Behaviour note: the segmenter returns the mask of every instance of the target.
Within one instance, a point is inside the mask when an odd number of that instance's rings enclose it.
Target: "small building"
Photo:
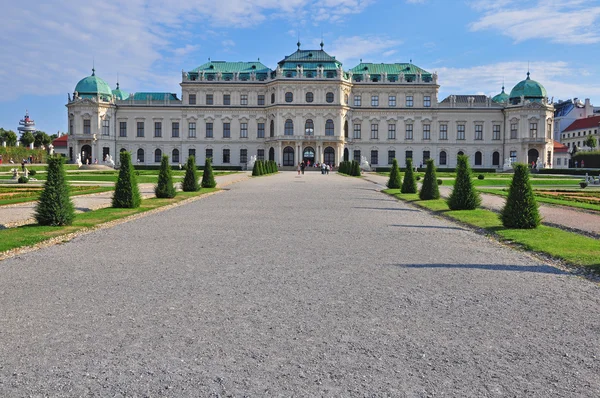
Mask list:
[[[557,169],[565,169],[569,168],[569,163],[570,157],[569,148],[565,145],[557,141],[554,141],[554,163],[550,167]]]
[[[68,136],[67,134],[63,134],[63,135],[56,139],[52,141],[53,149],[54,149],[54,153],[59,154],[65,158],[68,154]]]
[[[567,146],[571,151],[574,145],[577,147],[577,150],[591,150],[592,148],[586,146],[585,142],[589,136],[594,136],[596,139],[598,149],[598,142],[600,137],[599,133],[600,129],[600,116],[593,116],[591,117],[576,120],[567,127],[562,133],[561,142]]]

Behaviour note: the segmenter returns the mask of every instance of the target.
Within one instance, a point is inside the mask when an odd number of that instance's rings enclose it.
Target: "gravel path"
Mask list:
[[[192,396],[224,396],[466,397],[600,397],[599,287],[443,220],[417,210],[377,192],[373,184],[361,179],[312,173],[299,177],[288,172],[232,184],[228,190],[180,207],[76,238],[69,242],[0,262],[0,396]]]

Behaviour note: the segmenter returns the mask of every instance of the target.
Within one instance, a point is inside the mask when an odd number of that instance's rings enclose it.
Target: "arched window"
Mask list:
[[[475,154],[475,166],[481,166],[482,164],[482,153],[478,151]]]
[[[500,156],[499,152],[495,151],[494,153],[493,151],[492,161],[492,165],[497,166],[501,165],[500,164]]]
[[[272,146],[269,150],[269,161],[274,161],[275,159],[275,151],[273,147]]]
[[[294,134],[293,127],[293,121],[290,119],[285,120],[284,133],[286,135],[292,135]]]
[[[334,101],[334,94],[332,92],[328,92],[327,94],[326,92],[326,102],[331,103]]]
[[[334,125],[333,120],[329,119],[326,121],[325,128],[325,135],[328,136],[333,136],[334,134]]]
[[[439,155],[439,164],[442,165],[447,165],[447,153],[445,151],[441,151]]]
[[[270,137],[274,137],[275,128],[274,127],[274,122],[275,121],[271,120],[270,125]]]
[[[314,99],[314,96],[312,92],[307,92],[306,95],[306,102],[308,103],[312,103]]]
[[[305,123],[305,134],[308,135],[314,135],[314,125],[313,120],[309,119],[307,119]]]
[[[457,157],[465,154],[464,153],[463,151],[459,151],[457,154]]]
[[[162,151],[160,149],[156,149],[154,153],[154,162],[156,163],[160,163],[161,161],[162,155]]]
[[[294,150],[293,148],[288,146],[284,148],[283,153],[283,166],[294,166]]]
[[[344,124],[344,137],[347,138],[348,138],[348,121],[346,120]]]
[[[271,95],[271,104],[274,104],[275,102],[275,95],[273,92]]]
[[[285,95],[285,101],[289,103],[293,102],[293,93],[291,92],[286,92]]]
[[[172,162],[175,163],[179,163],[180,159],[179,156],[179,150],[177,149],[173,149],[172,154]]]

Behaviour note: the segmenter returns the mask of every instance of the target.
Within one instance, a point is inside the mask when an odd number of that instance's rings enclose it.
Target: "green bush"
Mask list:
[[[393,161],[392,166],[390,173],[389,179],[387,183],[387,187],[390,189],[399,189],[401,186],[401,182],[400,173],[397,161],[394,157]]]
[[[404,177],[401,189],[401,193],[417,193],[417,186],[413,170],[412,159],[408,158],[406,162],[406,166],[407,168]]]
[[[486,177],[482,174],[479,174],[477,178],[480,180],[484,180],[485,178]]]
[[[420,181],[421,180],[421,176],[417,175],[415,178],[416,181]]]
[[[360,164],[356,161],[353,161],[352,166],[351,175],[354,176],[361,176]]]
[[[252,176],[257,176],[261,175],[258,173],[260,172],[259,167],[259,161],[257,160],[255,160],[252,171]]]
[[[71,225],[75,217],[75,209],[69,195],[69,186],[67,183],[63,163],[64,161],[62,157],[50,157],[48,160],[47,179],[36,206],[35,213],[35,219],[40,225],[49,226],[56,226]]]
[[[530,229],[535,228],[540,225],[541,219],[529,179],[529,171],[527,165],[518,163],[513,165],[514,175],[509,190],[507,199],[505,205],[501,211],[500,216],[503,226],[507,228]]]
[[[274,161],[273,160],[273,164],[274,172],[277,173],[278,173],[278,166],[276,162]]]
[[[36,170],[30,170],[28,171],[29,175],[29,176],[33,177],[34,176],[38,173],[37,172]]]
[[[582,189],[587,187],[588,185],[588,183],[586,182],[582,182],[584,181],[580,182],[579,184]]]
[[[442,185],[443,184],[443,180],[441,179],[437,179],[437,183],[438,185]]]
[[[199,190],[200,186],[198,180],[197,170],[195,162],[195,156],[189,156],[185,165],[186,172],[182,184],[182,190],[186,192],[195,192]]]
[[[447,201],[448,205],[451,210],[472,210],[478,207],[481,201],[479,194],[476,190],[471,179],[471,170],[468,161],[468,157],[465,155],[458,155],[457,172],[454,187]]]
[[[215,188],[217,184],[214,178],[213,170],[212,168],[211,159],[207,158],[205,162],[204,171],[202,180],[201,185],[202,188]]]
[[[421,200],[439,199],[440,196],[437,179],[436,172],[433,159],[428,159],[426,162],[426,171],[419,196]]]
[[[24,176],[20,176],[17,181],[19,182],[17,183],[26,183],[30,180],[28,178]]]
[[[141,196],[140,194],[135,171],[131,162],[131,154],[128,152],[120,152],[120,165],[119,174],[112,200],[112,207],[117,208],[136,208],[140,206],[141,202]]]
[[[157,198],[172,198],[176,196],[176,191],[173,182],[172,172],[169,163],[169,159],[168,155],[163,155],[161,161],[161,168],[159,172],[158,178],[158,182],[154,190]]]

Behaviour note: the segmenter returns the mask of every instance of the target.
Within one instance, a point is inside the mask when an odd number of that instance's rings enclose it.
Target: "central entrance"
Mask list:
[[[305,163],[306,164],[309,160],[311,165],[315,163],[315,152],[313,148],[311,147],[306,147],[303,152],[303,160]]]

